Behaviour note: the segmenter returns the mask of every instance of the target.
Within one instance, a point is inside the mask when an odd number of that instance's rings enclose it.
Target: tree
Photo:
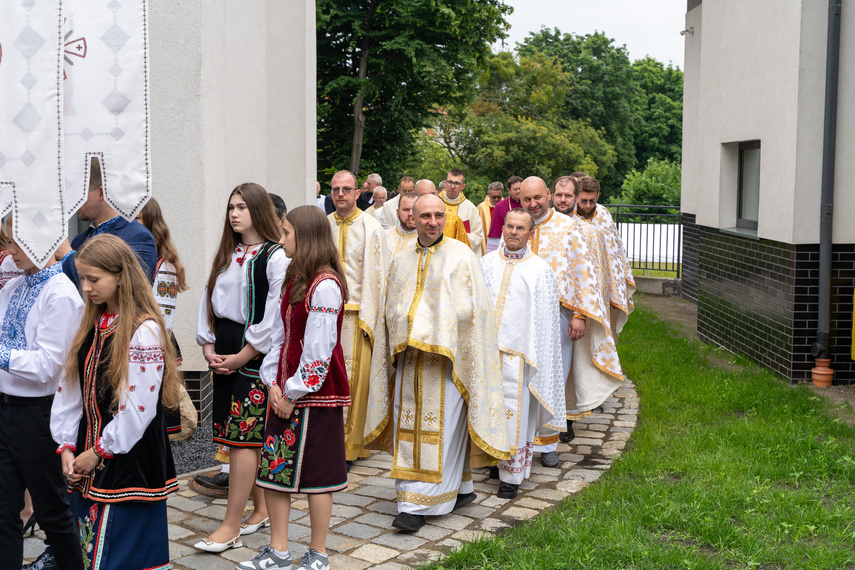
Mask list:
[[[445,149],[447,156],[467,170],[467,196],[474,200],[482,197],[491,181],[504,181],[511,175],[539,175],[550,184],[558,176],[582,169],[592,174],[607,174],[613,171],[616,158],[614,150],[587,121],[567,119],[562,110],[570,87],[569,77],[557,59],[535,52],[517,59],[510,52],[503,52],[486,60],[475,87],[479,97],[470,105],[451,107],[438,114],[425,143]]]
[[[681,174],[681,164],[667,159],[659,160],[650,158],[643,171],[632,170],[626,177],[623,187],[623,192],[617,203],[635,205],[665,205],[679,208],[680,204]]]
[[[613,41],[600,32],[583,36],[563,34],[556,28],[551,30],[545,28],[536,33],[531,33],[518,47],[519,56],[528,56],[536,52],[557,57],[569,77],[571,88],[564,103],[564,113],[569,120],[589,121],[593,128],[602,131],[604,140],[613,146],[616,156],[615,170],[600,177],[601,186],[606,189],[620,187],[624,177],[636,164],[635,142],[640,120],[636,106],[640,93],[633,76],[633,71],[625,46],[615,46]]]
[[[426,111],[436,105],[444,106],[464,103],[472,98],[473,71],[483,59],[490,55],[490,45],[505,34],[508,25],[503,17],[512,10],[500,0],[317,0],[318,145],[319,161],[322,165],[348,165],[355,173],[361,166],[383,171],[386,176],[400,174],[404,163],[413,155],[413,134],[430,122]]]
[[[633,77],[640,91],[636,106],[640,119],[635,139],[636,158],[639,164],[648,164],[649,158],[666,159],[679,162],[681,158],[682,144],[682,121],[683,73],[670,65],[666,68],[662,63],[650,57],[632,63]]]

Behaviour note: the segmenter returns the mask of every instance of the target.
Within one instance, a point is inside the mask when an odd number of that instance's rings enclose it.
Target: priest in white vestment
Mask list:
[[[593,226],[600,232],[606,252],[606,267],[609,278],[609,301],[611,308],[610,321],[615,341],[634,308],[632,297],[636,289],[630,262],[618,229],[607,208],[597,203],[600,193],[600,186],[597,180],[588,175],[577,179],[575,214],[580,220]]]
[[[415,220],[412,214],[413,204],[418,196],[415,192],[411,192],[404,195],[400,196],[396,212],[397,222],[395,226],[385,230],[390,261],[399,253],[404,250],[414,247],[417,239],[417,232],[415,226]]]
[[[534,226],[534,220],[530,213],[520,208],[507,213],[503,229],[503,246],[481,258],[481,265],[496,316],[504,392],[505,414],[512,457],[499,463],[497,473],[501,483],[497,494],[499,498],[515,498],[521,483],[530,475],[536,433],[539,428],[545,433],[565,430],[565,378],[562,365],[559,316],[556,310],[560,302],[557,278],[547,262],[535,255],[526,245]]]
[[[495,320],[481,268],[471,248],[443,235],[446,210],[440,198],[426,193],[415,201],[414,211],[419,240],[412,247],[399,253],[391,262],[385,301],[385,335],[376,335],[371,375],[390,386],[385,396],[372,394],[366,421],[365,444],[389,451],[393,457],[391,476],[396,482],[399,513],[392,526],[411,533],[425,525],[425,516],[442,515],[475,499],[470,467],[482,467],[510,458],[503,394]]]
[[[566,390],[567,430],[572,440],[572,421],[590,415],[590,411],[604,403],[624,380],[609,322],[608,298],[605,286],[600,242],[592,239],[592,232],[582,222],[559,213],[549,207],[550,193],[544,181],[538,177],[530,177],[522,182],[521,200],[523,207],[534,216],[536,224],[529,241],[530,249],[550,264],[558,279],[560,302],[562,357],[567,383]],[[546,466],[557,466],[557,436],[545,435],[539,438],[536,450],[541,452],[541,462]]]
[[[348,292],[341,334],[341,343],[351,392],[352,404],[350,408],[345,408],[345,451],[348,464],[357,459],[368,457],[369,453],[362,445],[367,404],[370,392],[384,389],[383,385],[371,387],[370,369],[375,333],[382,319],[382,298],[385,288],[389,259],[384,229],[374,217],[358,208],[356,204],[359,192],[355,176],[347,170],[336,172],[332,179],[332,197],[336,210],[328,216],[334,240],[338,247],[347,282]]]

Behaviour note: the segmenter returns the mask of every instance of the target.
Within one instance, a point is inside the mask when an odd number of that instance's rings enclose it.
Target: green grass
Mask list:
[[[669,263],[660,263],[660,269],[654,270],[647,270],[639,268],[632,268],[632,272],[633,276],[664,277],[676,278],[681,268],[681,264]]]
[[[538,517],[491,538],[466,545],[428,568],[540,569],[567,568],[855,568],[855,430],[829,414],[831,404],[803,387],[793,387],[740,359],[732,372],[710,364],[715,351],[699,342],[680,338],[654,314],[638,309],[621,335],[620,354],[626,374],[636,382],[640,398],[640,421],[623,455],[601,479]]]

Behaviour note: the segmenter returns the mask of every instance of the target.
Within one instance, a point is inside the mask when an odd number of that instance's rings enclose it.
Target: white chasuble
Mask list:
[[[618,229],[607,208],[597,203],[595,212],[591,219],[586,219],[574,214],[576,218],[597,228],[601,234],[606,253],[606,265],[609,277],[609,301],[612,308],[611,315],[611,325],[615,336],[621,331],[629,315],[634,309],[632,298],[636,289],[630,262]]]
[[[492,307],[478,260],[468,247],[459,241],[443,237],[440,242],[426,248],[417,245],[398,254],[391,262],[385,304],[385,335],[377,335],[372,361],[372,384],[386,382],[387,398],[373,397],[369,403],[365,442],[393,453],[392,478],[437,483],[447,478],[448,459],[442,450],[449,444],[448,437],[461,437],[452,426],[445,425],[447,407],[459,398],[463,400],[468,433],[473,445],[470,452],[472,466],[479,467],[509,456],[497,338]],[[400,408],[400,416],[393,418],[393,408]],[[396,376],[401,380],[397,390],[393,387]],[[377,429],[370,431],[368,425],[376,425]]]
[[[415,230],[409,232],[405,232],[398,223],[393,227],[385,230],[387,241],[389,256],[390,261],[399,253],[405,249],[411,248],[415,246],[417,238],[417,231]]]
[[[126,219],[133,220],[151,195],[150,125],[148,25],[148,0],[66,0],[67,14],[65,45],[65,93],[64,112],[66,169],[65,178],[69,198],[66,204],[66,215],[73,215],[87,198],[91,159],[97,157],[100,162],[105,201]]]
[[[562,306],[586,318],[586,333],[581,342],[574,342],[572,364],[568,372],[567,399],[567,419],[574,420],[601,404],[624,379],[610,325],[607,291],[604,275],[601,243],[592,237],[597,235],[579,221],[550,209],[550,213],[537,223],[528,243],[532,251],[549,263],[557,276]]]
[[[333,238],[338,247],[348,288],[348,298],[345,303],[341,340],[346,369],[351,390],[352,406],[344,409],[345,423],[346,456],[349,461],[356,459],[358,455],[367,456],[362,449],[362,438],[365,427],[365,413],[370,394],[387,391],[387,382],[372,383],[370,372],[371,356],[378,327],[382,325],[382,300],[385,289],[389,258],[384,231],[381,224],[372,216],[356,208],[343,220],[335,212],[329,215]]]
[[[64,206],[67,201],[63,181],[63,125],[62,120],[64,11],[67,4],[56,0],[32,0],[27,2],[4,0],[0,5],[0,214],[5,215],[14,210],[13,236],[33,262],[40,268],[53,262],[53,253],[68,235]]]

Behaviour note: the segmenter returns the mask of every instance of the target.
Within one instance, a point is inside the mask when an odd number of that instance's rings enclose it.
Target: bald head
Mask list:
[[[521,186],[521,206],[533,216],[535,220],[539,220],[547,214],[550,206],[550,193],[543,179],[534,176],[524,179]]]
[[[446,222],[446,218],[445,203],[437,196],[433,194],[425,194],[418,197],[414,203],[413,208],[413,214],[415,218],[415,223],[419,241],[424,246],[430,246],[441,238]]]
[[[415,189],[416,193],[420,196],[428,194],[439,195],[435,184],[431,180],[425,179],[420,179],[416,184]]]

